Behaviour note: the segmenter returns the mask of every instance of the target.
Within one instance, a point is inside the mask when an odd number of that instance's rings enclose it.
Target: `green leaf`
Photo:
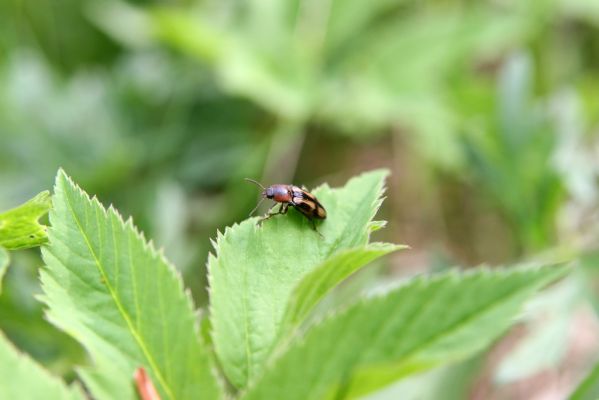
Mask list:
[[[427,278],[417,278],[384,295],[363,300],[340,314],[332,316],[297,339],[269,365],[268,370],[249,390],[244,399],[322,399],[337,393],[337,397],[351,398],[363,395],[410,374],[463,358],[485,347],[509,326],[525,300],[538,289],[564,274],[568,269],[557,267],[531,269],[491,271],[481,270],[463,274],[450,273]]]
[[[380,205],[384,179],[388,171],[376,170],[352,179],[341,189],[331,189],[326,184],[313,192],[327,210],[327,219],[317,225],[322,237],[313,230],[309,221],[294,209],[290,209],[287,215],[277,216],[257,227],[255,217],[225,230],[224,236],[219,233],[215,247],[218,256],[210,255],[208,263],[210,288],[212,333],[216,351],[225,374],[236,387],[243,387],[251,380],[260,375],[263,365],[270,353],[277,338],[284,311],[293,289],[304,276],[339,251],[367,245],[370,228],[370,222]]]
[[[569,400],[596,400],[599,396],[599,361],[581,382],[576,389],[569,398]]]
[[[44,191],[20,206],[6,212],[0,214],[0,246],[10,250],[28,248],[41,245],[47,241],[46,227],[38,222],[39,218],[46,214],[51,206],[49,191]]]
[[[0,333],[0,399],[20,400],[39,399],[50,400],[85,399],[85,396],[77,386],[69,387],[56,377],[51,376],[49,372],[45,370],[26,355],[19,352],[8,340],[4,335]]]
[[[0,294],[2,291],[2,281],[5,273],[9,264],[10,259],[8,253],[4,248],[0,247]]]
[[[281,46],[276,46],[275,55],[270,56],[257,49],[260,45],[252,40],[251,31],[235,29],[225,29],[207,18],[203,18],[186,10],[179,10],[172,8],[155,9],[149,15],[156,37],[182,51],[210,65],[215,71],[221,84],[227,92],[246,97],[278,115],[291,120],[302,120],[306,118],[311,107],[312,89],[312,80],[303,58],[292,48],[292,44],[287,42]],[[279,40],[281,35],[269,35],[268,40],[272,46],[272,39]],[[264,27],[264,19],[261,20],[260,30]],[[259,43],[264,44],[265,40],[259,39]]]
[[[385,243],[373,243],[363,247],[355,248],[339,252],[325,261],[305,276],[294,289],[289,300],[281,330],[281,336],[291,327],[299,325],[318,302],[336,286],[356,271],[374,260],[392,252],[407,247]]]
[[[528,303],[525,312],[525,317],[519,322],[527,334],[517,342],[495,367],[494,381],[500,385],[504,385],[524,380],[563,363],[568,350],[568,337],[571,327],[574,323],[575,313],[572,312],[584,298],[584,283],[579,275],[580,270],[576,269],[568,277],[536,297]]]
[[[361,0],[338,0],[331,3],[330,17],[328,19],[327,34],[326,36],[327,46],[331,48],[330,51],[335,50],[335,47],[340,46],[351,41],[358,35],[363,34],[367,27],[375,20],[375,25],[382,23],[376,18],[384,15],[403,2],[395,0],[377,0],[370,2],[367,7]]]
[[[45,295],[42,300],[50,307],[47,314],[50,321],[82,343],[95,361],[95,369],[80,372],[82,377],[97,399],[108,398],[135,399],[132,382],[133,373],[140,366],[145,366],[163,399],[210,399],[219,397],[219,388],[212,373],[207,350],[199,335],[195,312],[189,295],[184,292],[180,277],[172,266],[138,232],[130,219],[126,223],[112,206],[107,211],[95,198],[91,199],[68,178],[63,171],[59,171],[56,179],[53,208],[50,214],[49,245],[41,249],[46,266],[40,274]]]
[[[480,375],[480,371],[484,366],[484,352],[476,356],[456,364],[451,364],[432,369],[424,373],[410,376],[371,394],[362,398],[361,400],[388,400],[392,399],[411,400],[441,399],[444,400],[463,400],[469,398],[469,394],[476,378]]]

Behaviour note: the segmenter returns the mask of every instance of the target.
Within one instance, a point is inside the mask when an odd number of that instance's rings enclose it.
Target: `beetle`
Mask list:
[[[294,185],[282,184],[276,184],[266,187],[254,180],[249,178],[244,178],[247,181],[255,184],[263,190],[261,194],[262,198],[250,214],[251,215],[255,212],[264,199],[268,198],[275,202],[267,214],[260,219],[258,224],[278,214],[286,214],[290,205],[294,207],[308,219],[312,224],[313,229],[320,234],[316,228],[315,219],[322,220],[326,219],[327,214],[325,209],[315,196],[307,191],[308,190]],[[269,213],[277,204],[281,204],[278,212]]]

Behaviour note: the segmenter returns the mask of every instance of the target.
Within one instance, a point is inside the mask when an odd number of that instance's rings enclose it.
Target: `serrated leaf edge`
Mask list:
[[[386,253],[380,256],[383,257],[397,251],[409,248],[409,246],[382,242],[372,242],[363,246],[359,246],[342,250],[336,253],[332,256],[324,260],[317,266],[305,275],[301,280],[296,283],[291,292],[291,296],[287,304],[284,316],[288,314],[290,308],[295,302],[294,296],[296,292],[300,288],[307,277],[315,273],[323,264],[328,263],[331,258],[352,253],[359,250],[383,252]],[[344,281],[371,263],[369,262],[360,267],[344,277],[339,283]],[[315,305],[319,303],[326,295],[330,290],[328,292],[318,297]]]
[[[560,266],[535,266],[517,269],[501,267],[497,268],[482,267],[472,270],[464,271],[452,270],[443,273],[431,275],[419,275],[401,282],[384,293],[377,293],[371,296],[362,297],[355,302],[323,315],[320,319],[315,321],[308,332],[302,336],[298,334],[295,338],[279,348],[276,354],[272,354],[260,376],[248,383],[247,387],[240,393],[239,399],[243,399],[255,387],[260,383],[261,379],[271,368],[276,367],[277,362],[293,347],[304,347],[311,332],[319,330],[329,322],[352,312],[352,310],[360,307],[368,302],[380,300],[397,292],[409,285],[421,285],[428,286],[441,280],[449,280],[464,279],[472,275],[495,275],[499,276],[503,275],[520,274],[536,271],[545,268],[560,268],[560,270],[549,276],[541,283],[537,283],[538,287],[564,276],[569,271],[568,267]],[[404,359],[407,360],[422,347],[434,342],[439,335],[435,335],[424,344],[418,346],[405,355]],[[501,302],[506,301],[506,296],[487,305],[484,309],[491,309]],[[468,320],[473,316],[467,316],[448,331],[458,330],[463,324],[463,320]],[[509,298],[529,289],[529,286],[510,293]]]
[[[106,209],[96,196],[91,197],[67,175],[64,170],[59,169],[54,188],[56,194],[59,189],[59,179],[63,179],[68,184],[87,202],[93,207],[97,207],[106,218],[115,217],[125,230],[133,234],[135,238],[140,240],[145,251],[165,265],[177,284],[179,296],[183,296],[185,302],[190,312],[195,315],[196,310],[190,291],[184,287],[183,280],[180,272],[166,258],[163,252],[157,250],[151,240],[147,240],[144,234],[135,226],[131,217],[124,219],[112,204]],[[129,316],[124,310],[120,300],[106,278],[105,280],[106,286],[119,312],[125,321],[129,330],[146,358],[161,384],[170,397],[174,398],[172,390],[165,380],[152,355],[139,335]],[[67,206],[77,225],[79,233],[82,235],[100,273],[105,278],[103,268],[98,260],[86,234],[83,230],[78,219],[75,215],[69,196],[63,191]],[[193,320],[194,338],[206,349],[205,345],[199,333],[199,324],[197,318]],[[211,374],[216,377],[216,372],[213,367],[209,366]]]
[[[231,231],[238,229],[246,224],[252,224],[254,233],[259,227],[256,223],[261,218],[257,217],[251,217],[240,222],[236,222],[229,226],[225,227],[224,232],[217,230],[216,236],[216,240],[210,239],[211,244],[213,247],[213,251],[209,252],[206,263],[208,287],[207,288],[209,299],[211,299],[214,293],[213,276],[211,272],[212,264],[217,261],[221,245],[229,237]],[[381,174],[382,178],[376,184],[374,190],[378,191],[378,196],[371,205],[371,213],[369,218],[369,222],[364,228],[367,238],[367,243],[370,233],[370,223],[378,211],[384,199],[383,195],[386,191],[385,182],[390,173],[389,169],[375,169],[360,174],[349,179],[342,187],[336,188],[331,188],[327,183],[323,183],[313,190],[315,193],[326,188],[330,190],[342,190],[350,185],[354,182],[361,179],[366,175],[372,175]],[[332,244],[331,249],[323,258],[323,262],[329,258],[336,254],[335,248]],[[248,377],[251,376],[251,366],[250,355],[246,353],[247,370]],[[218,336],[218,328],[212,324],[211,331],[212,338]],[[214,313],[212,306],[212,302],[210,302],[208,307],[210,316]],[[245,339],[249,338],[249,334],[245,334]],[[244,346],[247,350],[249,345],[246,343]]]

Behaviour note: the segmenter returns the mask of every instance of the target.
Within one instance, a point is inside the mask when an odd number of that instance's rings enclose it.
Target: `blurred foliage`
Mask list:
[[[205,259],[216,230],[246,216],[256,198],[255,188],[241,182],[243,177],[315,185],[326,179],[336,185],[364,168],[389,167],[393,173],[384,217],[391,225],[375,238],[410,244],[417,268],[436,268],[434,258],[446,264],[503,263],[561,250],[591,266],[599,235],[599,69],[599,4],[592,0],[485,1],[451,0],[378,0],[367,2],[352,0],[253,0],[242,2],[227,0],[180,1],[10,0],[0,3],[0,210],[10,209],[50,186],[57,167],[63,167],[91,192],[131,216],[181,270],[199,305],[206,303]],[[17,345],[56,370],[67,375],[73,360],[83,357],[80,349],[43,321],[41,307],[31,296],[38,292],[35,268],[41,264],[36,250],[13,253],[0,302],[0,327]],[[595,301],[597,276],[589,274],[584,299]]]
[[[465,138],[466,152],[478,185],[496,202],[511,224],[516,236],[516,243],[525,250],[540,250],[555,242],[555,217],[563,192],[562,185],[557,172],[550,165],[556,139],[548,120],[548,109],[532,104],[531,87],[532,81],[530,60],[523,56],[517,55],[507,61],[499,76],[500,84],[497,96],[493,100],[490,108],[484,115],[492,121],[481,121],[476,125],[465,128],[468,132]]]
[[[43,191],[27,202],[13,209],[0,213],[0,246],[7,249],[13,250],[37,247],[47,242],[47,238],[46,227],[39,223],[39,219],[46,215],[51,207],[50,195],[49,191]]]
[[[69,380],[74,378],[73,366],[76,364],[80,365],[84,363],[85,357],[81,348],[72,338],[57,330],[44,319],[41,305],[34,297],[42,293],[38,282],[38,268],[42,265],[42,261],[27,252],[17,252],[11,259],[11,265],[5,277],[0,300],[0,319],[3,331],[18,348],[24,349],[32,356],[54,372],[62,375]]]
[[[10,261],[9,255],[7,251],[4,248],[0,247],[0,294],[2,290],[2,280],[5,274]]]

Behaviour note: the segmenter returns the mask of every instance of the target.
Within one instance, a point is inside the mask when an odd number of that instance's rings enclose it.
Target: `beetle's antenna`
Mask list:
[[[258,208],[263,201],[264,201],[265,197],[262,197],[261,199],[255,207],[250,213],[249,216],[252,216],[253,214]]]
[[[263,185],[256,181],[252,179],[248,178],[243,178],[247,181],[255,184],[264,190],[265,190],[265,187]]]
[[[243,178],[247,181],[255,184],[265,191],[266,189],[262,184],[252,179],[248,178]],[[263,196],[262,198],[255,207],[250,213],[249,216],[252,216],[253,214],[258,208],[265,198],[265,194],[263,192]]]

